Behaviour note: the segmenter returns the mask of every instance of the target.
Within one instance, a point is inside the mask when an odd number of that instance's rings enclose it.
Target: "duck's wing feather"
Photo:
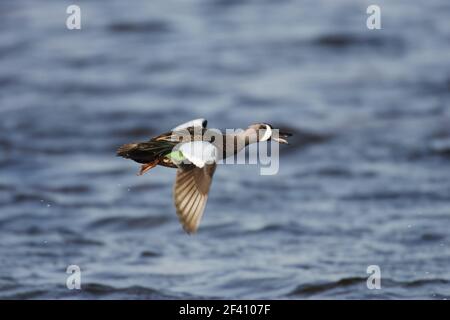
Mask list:
[[[216,168],[216,163],[205,165],[202,169],[192,165],[182,169],[178,169],[173,193],[177,214],[184,230],[188,233],[195,233],[197,230],[205,208],[212,179],[214,173]]]
[[[208,129],[206,129],[206,120],[202,119],[197,119],[179,126],[175,128],[171,131],[164,133],[152,138],[150,141],[165,141],[173,143],[178,143],[184,141],[188,141],[197,140],[194,136],[200,136],[200,137],[206,133]],[[203,125],[201,125],[200,121],[203,121]]]
[[[192,142],[181,143],[178,149],[183,155],[183,156],[197,167],[202,168],[207,164],[211,164],[216,162],[218,153],[217,148],[211,143],[204,141],[190,141]]]
[[[206,128],[207,124],[207,120],[202,118],[198,118],[200,119],[195,119],[179,125],[171,130],[173,131],[177,131],[191,127],[199,127]]]

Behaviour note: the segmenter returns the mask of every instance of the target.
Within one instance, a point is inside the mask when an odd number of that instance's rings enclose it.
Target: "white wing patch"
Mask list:
[[[181,144],[178,150],[182,152],[183,156],[191,162],[197,167],[202,168],[207,164],[211,164],[217,161],[217,148],[212,144],[208,142],[202,141],[194,141]]]
[[[207,120],[202,118],[197,119],[193,120],[192,120],[185,123],[181,124],[176,127],[171,130],[173,131],[177,131],[191,127],[201,127],[205,128],[207,124]]]

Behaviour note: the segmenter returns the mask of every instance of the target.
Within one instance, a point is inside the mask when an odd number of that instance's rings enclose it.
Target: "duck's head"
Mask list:
[[[281,144],[288,144],[287,137],[292,136],[292,134],[278,130],[274,129],[270,124],[264,123],[257,123],[249,126],[248,129],[257,131],[257,140],[260,141],[268,141],[272,140],[276,141]]]

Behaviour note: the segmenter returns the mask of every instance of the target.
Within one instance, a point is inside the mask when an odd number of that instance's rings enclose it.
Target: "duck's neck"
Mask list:
[[[225,142],[223,146],[223,150],[224,158],[231,156],[238,153],[244,149],[249,145],[258,142],[257,135],[254,129],[247,129],[241,132],[225,135]]]
[[[244,148],[249,145],[258,142],[257,133],[254,129],[251,129],[249,128],[240,133],[237,134],[238,140],[239,141],[244,144]]]

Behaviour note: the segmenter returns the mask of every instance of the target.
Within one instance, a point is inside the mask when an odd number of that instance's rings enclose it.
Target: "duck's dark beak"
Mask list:
[[[279,137],[272,137],[273,140],[276,141],[281,144],[288,144],[287,137],[293,136],[291,135],[293,134],[287,132],[279,131],[278,136]]]

